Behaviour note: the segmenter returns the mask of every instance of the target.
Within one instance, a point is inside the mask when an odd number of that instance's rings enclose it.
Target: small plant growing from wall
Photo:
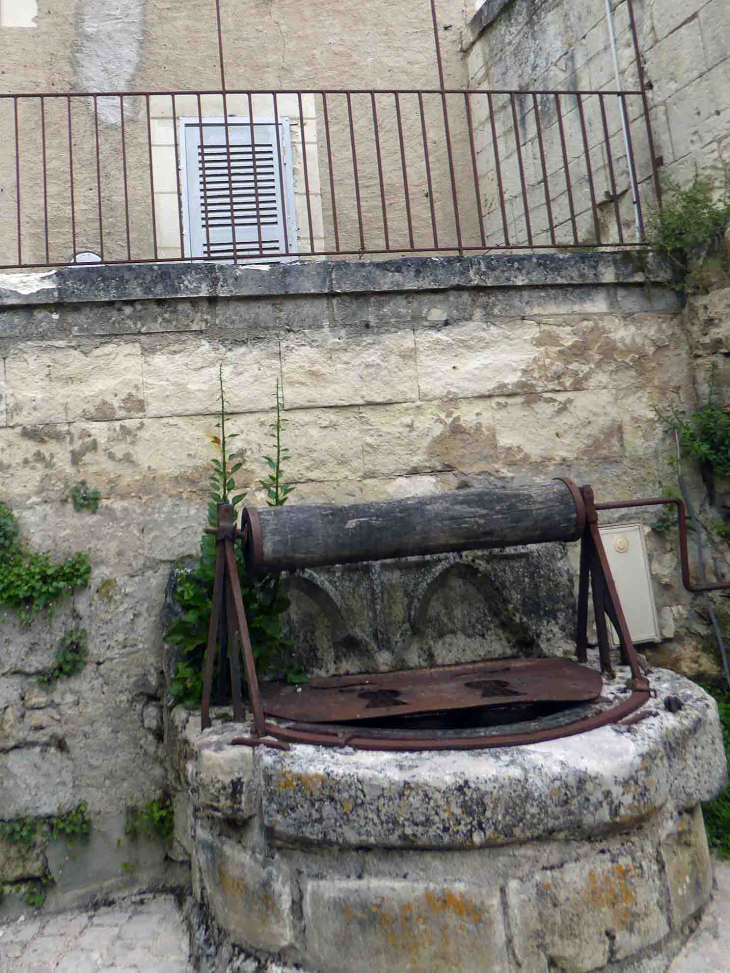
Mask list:
[[[723,276],[730,272],[730,264],[720,242],[730,220],[730,165],[725,165],[722,189],[718,190],[712,177],[701,177],[696,173],[690,186],[684,187],[668,181],[661,211],[654,211],[649,220],[648,242],[670,259],[684,276],[680,289],[691,291],[710,286],[715,276]]]
[[[202,694],[203,677],[202,670],[211,612],[216,556],[215,540],[212,535],[202,534],[198,566],[180,576],[174,595],[184,612],[166,634],[167,640],[180,647],[183,657],[177,665],[168,691],[171,703],[199,704]],[[257,670],[263,673],[277,666],[289,681],[302,681],[302,674],[287,664],[285,656],[289,643],[285,636],[282,616],[290,604],[281,589],[279,575],[252,576],[245,570],[240,545],[236,545],[236,559]],[[211,488],[212,496],[208,509],[208,523],[215,527],[218,502],[231,502],[236,508],[245,498],[245,493],[236,493],[235,476],[243,466],[229,446],[236,435],[228,433],[225,394],[221,372],[219,376],[220,415],[217,427],[221,433],[212,438],[219,454],[212,462]],[[260,482],[265,491],[268,506],[280,506],[286,503],[294,488],[284,480],[283,467],[290,457],[282,438],[281,398],[277,382],[275,419],[272,423],[272,453],[264,458],[269,470],[268,477]]]
[[[81,671],[86,664],[87,652],[87,631],[83,629],[71,629],[66,631],[60,640],[54,655],[54,665],[40,674],[38,680],[41,685],[51,687],[61,678],[69,678]]]
[[[131,806],[127,808],[125,828],[125,833],[128,837],[133,839],[140,835],[150,838],[157,838],[169,845],[172,841],[174,830],[174,809],[169,795],[164,794],[157,798],[153,799],[141,806]]]
[[[20,540],[20,533],[16,517],[7,505],[0,501],[0,604],[17,612],[21,624],[28,626],[35,615],[44,610],[53,609],[60,600],[72,594],[74,589],[87,587],[91,572],[91,566],[87,555],[78,552],[62,562],[55,563],[48,552],[34,552],[27,549]]]
[[[94,514],[98,509],[101,496],[99,491],[90,487],[85,479],[71,487],[68,499],[71,499],[74,509],[78,512],[86,510]]]
[[[86,803],[82,802],[66,814],[39,818],[16,818],[0,822],[0,838],[7,843],[26,846],[41,845],[63,838],[69,845],[73,845],[78,841],[87,839],[91,830],[91,821]],[[6,887],[6,892],[15,887],[22,891],[25,901],[31,908],[40,908],[44,904],[48,890],[54,883],[54,879],[49,870],[38,878],[31,879],[19,885]]]

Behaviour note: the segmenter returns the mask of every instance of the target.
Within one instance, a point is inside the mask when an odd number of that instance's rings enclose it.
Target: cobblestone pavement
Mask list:
[[[188,938],[175,900],[170,896],[150,896],[137,898],[90,914],[76,912],[47,917],[31,916],[0,927],[0,973],[171,973],[193,973],[188,957]],[[730,969],[730,863],[714,862],[717,886],[714,898],[697,931],[671,966],[669,973],[728,973]]]
[[[0,973],[98,973],[103,970],[118,973],[193,973],[188,958],[188,936],[183,926],[178,906],[172,896],[157,896],[134,899],[90,914],[75,912],[46,917],[33,915],[0,927]]]

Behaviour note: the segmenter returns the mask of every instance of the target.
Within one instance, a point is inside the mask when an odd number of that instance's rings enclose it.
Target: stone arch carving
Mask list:
[[[513,610],[506,591],[492,572],[489,558],[471,556],[466,558],[459,554],[449,555],[433,567],[415,592],[410,615],[410,625],[415,636],[424,632],[430,607],[434,598],[447,579],[456,574],[478,591],[489,606],[495,625],[504,629],[512,641],[528,650],[534,647],[535,642],[534,635]]]
[[[329,579],[320,573],[310,569],[304,569],[289,576],[287,584],[290,597],[298,590],[308,597],[317,607],[322,616],[328,623],[333,652],[337,654],[341,653],[361,659],[374,659],[377,653],[377,646],[368,633],[352,626],[348,619],[348,612],[336,587]],[[318,661],[327,667],[336,661],[319,658]]]

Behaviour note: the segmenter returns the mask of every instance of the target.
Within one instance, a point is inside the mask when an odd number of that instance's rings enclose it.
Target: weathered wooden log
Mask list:
[[[243,522],[247,526],[246,559],[249,570],[274,572],[336,564],[519,545],[540,542],[576,540],[581,536],[585,519],[582,497],[571,481],[555,480],[521,489],[468,489],[436,495],[381,502],[340,505],[297,505],[275,508],[245,508]]]

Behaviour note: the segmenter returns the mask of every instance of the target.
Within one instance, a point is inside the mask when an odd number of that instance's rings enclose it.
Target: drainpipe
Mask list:
[[[641,224],[638,205],[638,190],[633,158],[630,149],[628,134],[628,124],[626,116],[626,106],[624,98],[620,98],[622,127],[629,171],[637,234],[637,240],[641,242]],[[614,67],[617,91],[623,91],[619,66],[617,46],[614,27],[613,12],[610,0],[605,0],[606,10]]]

